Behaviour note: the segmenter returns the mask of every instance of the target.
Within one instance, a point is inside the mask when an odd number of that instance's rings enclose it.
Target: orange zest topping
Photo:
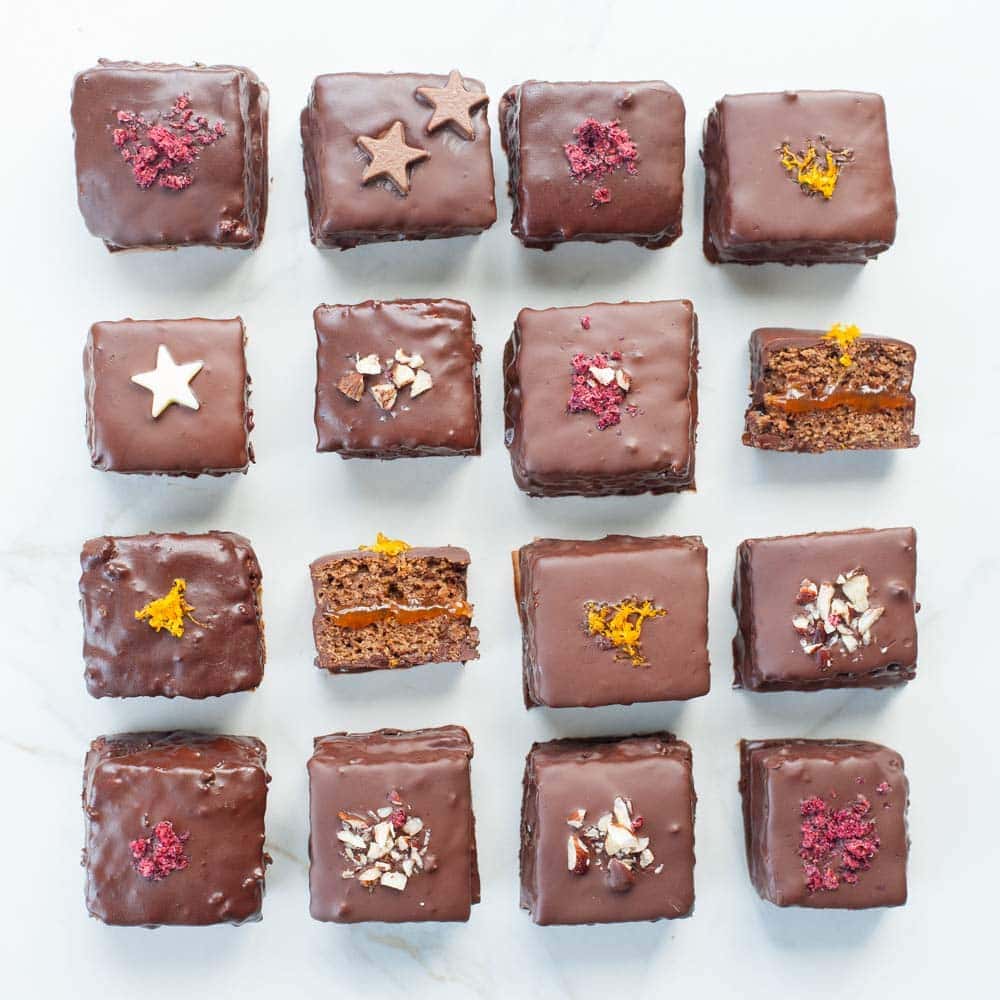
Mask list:
[[[666,615],[666,610],[657,607],[648,600],[626,599],[616,604],[599,604],[591,601],[586,604],[588,632],[605,640],[621,652],[620,658],[629,658],[635,667],[648,665],[641,651],[641,635],[644,622],[649,619]]]
[[[372,546],[363,545],[359,546],[359,551],[370,551],[389,556],[396,556],[412,548],[406,541],[391,539],[378,531],[376,541]]]
[[[196,624],[201,625],[190,615],[195,609],[184,597],[186,582],[182,577],[174,580],[171,590],[163,597],[152,600],[134,614],[136,620],[145,620],[149,626],[158,632],[165,629],[176,638],[183,637],[185,630],[184,620],[186,615]]]
[[[808,194],[817,193],[827,200],[832,197],[843,166],[852,158],[849,150],[834,151],[828,148],[822,158],[812,141],[804,153],[794,153],[786,141],[779,149],[781,164]]]
[[[862,335],[859,327],[853,324],[846,326],[836,322],[824,336],[823,338],[836,342],[841,351],[840,364],[846,368],[851,366],[853,362],[849,352],[850,345]]]

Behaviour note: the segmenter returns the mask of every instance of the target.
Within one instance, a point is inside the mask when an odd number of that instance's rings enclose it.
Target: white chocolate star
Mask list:
[[[151,414],[154,419],[159,417],[170,405],[175,403],[196,410],[200,408],[200,403],[190,387],[189,383],[202,369],[204,362],[200,360],[178,365],[172,357],[167,347],[161,344],[158,349],[155,369],[131,376],[131,381],[152,392],[153,396]]]

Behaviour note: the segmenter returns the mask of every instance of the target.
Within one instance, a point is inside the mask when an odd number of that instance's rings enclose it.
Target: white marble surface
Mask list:
[[[494,996],[768,996],[778,985],[806,996],[930,995],[987,967],[995,926],[998,815],[995,752],[998,659],[994,634],[997,572],[995,388],[999,374],[991,236],[997,224],[995,115],[983,105],[997,84],[990,7],[965,3],[732,4],[601,3],[535,4],[522,20],[508,2],[151,4],[77,2],[3,5],[0,75],[6,110],[0,172],[5,515],[0,522],[3,639],[0,708],[0,975],[7,997],[57,997]],[[454,65],[485,80],[495,103],[504,86],[526,78],[666,78],[680,89],[689,109],[685,237],[657,254],[622,245],[526,252],[509,234],[509,204],[485,237],[319,254],[306,239],[297,118],[314,74],[345,69],[445,71]],[[690,296],[701,318],[702,364],[697,496],[531,502],[514,489],[502,440],[500,353],[518,307]],[[272,89],[272,199],[265,244],[253,255],[204,251],[111,257],[86,232],[75,205],[68,99],[72,73],[101,57],[239,62],[252,66]],[[118,930],[87,919],[82,898],[80,769],[89,738],[108,731],[176,725],[258,734],[270,747],[269,872],[263,923],[241,928]],[[711,268],[701,256],[699,131],[704,112],[721,93],[797,86],[870,88],[886,95],[901,215],[897,247],[869,268]],[[668,726],[693,743],[698,794],[696,912],[689,921],[597,928],[536,928],[517,907],[516,851],[521,767],[531,740],[576,734],[618,734]],[[587,538],[609,532],[703,534],[710,550],[713,692],[695,703],[527,714],[520,703],[518,634],[507,553],[537,534]],[[305,764],[314,735],[344,729],[465,723],[477,742],[473,773],[484,897],[465,926],[324,926],[307,912]],[[263,562],[270,659],[260,691],[204,703],[90,700],[83,687],[76,587],[80,541],[97,533],[232,528],[251,537]],[[919,528],[921,671],[902,691],[751,696],[729,690],[733,548],[744,536],[908,522]],[[904,754],[912,784],[911,902],[902,910],[860,913],[781,911],[757,900],[745,874],[736,788],[738,737],[772,735],[876,738]],[[88,324],[101,318],[241,314],[248,324],[258,462],[246,477],[194,482],[115,477],[90,470],[84,441],[80,354]],[[452,295],[472,302],[483,347],[484,454],[481,459],[352,464],[313,451],[313,305],[410,295]],[[790,456],[760,455],[739,446],[748,332],[759,324],[821,326],[840,319],[917,342],[920,450],[896,455]],[[484,641],[478,664],[334,679],[312,668],[308,560],[370,538],[378,529],[413,540],[465,544],[473,554],[471,588]],[[494,130],[499,198],[506,175]]]

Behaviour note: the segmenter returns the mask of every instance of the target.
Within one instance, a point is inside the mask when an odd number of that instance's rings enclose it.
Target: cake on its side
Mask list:
[[[478,658],[478,630],[470,624],[473,610],[467,599],[468,551],[455,547],[413,547],[379,534],[376,545],[331,554],[313,561],[311,571],[316,607],[313,623],[317,651],[316,666],[334,672],[354,672],[415,666],[424,663],[466,662]]]
[[[836,325],[828,331],[771,328],[754,330],[750,343],[751,375],[751,404],[747,411],[743,444],[766,450],[806,452],[849,450],[915,448],[920,438],[914,433],[915,401],[911,391],[916,353],[912,345],[902,341],[860,334],[858,327]]]

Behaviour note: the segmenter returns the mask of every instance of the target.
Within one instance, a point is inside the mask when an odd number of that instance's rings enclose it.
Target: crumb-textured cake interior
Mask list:
[[[828,341],[809,346],[798,345],[767,351],[755,376],[752,404],[746,415],[745,443],[776,450],[819,451],[834,449],[912,448],[920,441],[913,433],[916,403],[910,391],[915,353],[910,345],[898,341],[858,340],[851,352],[851,365],[843,366],[839,346]]]
[[[467,561],[443,555],[441,550],[412,550],[400,556],[375,555],[364,552],[338,554],[317,560],[312,569],[316,608],[314,626],[319,666],[336,672],[401,667],[433,662],[464,662],[477,656],[478,631],[470,625],[472,609],[467,600]]]

